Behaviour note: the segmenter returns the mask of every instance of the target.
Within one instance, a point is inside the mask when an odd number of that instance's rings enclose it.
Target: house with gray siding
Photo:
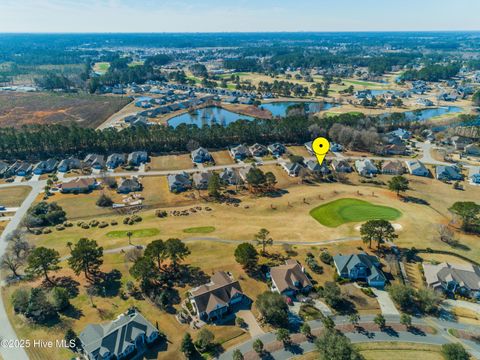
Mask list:
[[[382,288],[385,286],[386,281],[386,277],[380,269],[380,263],[377,257],[364,253],[359,254],[337,255],[333,256],[334,263],[337,273],[340,277],[354,281],[362,281],[373,287]]]

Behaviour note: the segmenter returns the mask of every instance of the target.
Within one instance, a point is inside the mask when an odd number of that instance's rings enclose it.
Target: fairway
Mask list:
[[[158,229],[154,228],[151,228],[147,229],[141,229],[131,230],[130,232],[132,233],[131,237],[134,238],[138,238],[149,237],[154,236],[159,234],[160,232]],[[128,234],[129,230],[120,230],[116,231],[112,231],[107,233],[106,236],[112,238],[117,238],[128,237],[127,232]]]
[[[185,233],[210,233],[214,231],[215,231],[215,227],[211,226],[205,226],[201,227],[195,227],[187,228],[182,231]]]
[[[375,219],[395,220],[401,216],[401,212],[398,210],[390,207],[375,205],[365,201],[348,198],[341,199],[316,207],[309,212],[311,216],[323,225],[330,227],[336,227],[349,222],[360,222]]]

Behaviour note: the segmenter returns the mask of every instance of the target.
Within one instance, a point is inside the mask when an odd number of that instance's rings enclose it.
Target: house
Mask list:
[[[61,185],[61,191],[64,193],[86,193],[90,191],[95,189],[97,186],[95,179],[88,178],[86,179],[74,179],[70,181],[66,182]]]
[[[386,156],[391,155],[403,155],[407,154],[407,148],[400,139],[396,138],[396,139],[400,140],[398,144],[392,144],[382,145],[376,146],[375,151],[377,154]]]
[[[123,165],[125,162],[125,158],[124,154],[113,153],[107,157],[107,161],[106,164],[109,169],[114,169],[121,165]]]
[[[212,173],[208,172],[201,172],[193,174],[193,182],[196,189],[203,189],[203,190],[208,188],[208,183],[210,178],[212,177]]]
[[[212,161],[212,157],[208,151],[208,150],[202,147],[199,147],[199,148],[192,151],[191,154],[192,161],[195,163],[202,163]]]
[[[282,265],[272,267],[267,275],[271,279],[272,283],[271,290],[286,296],[292,296],[298,293],[308,293],[312,288],[312,283],[305,273],[304,269],[295,259],[289,259]]]
[[[267,147],[261,144],[257,143],[256,143],[248,148],[252,156],[256,157],[260,157],[265,156],[268,152],[268,151]]]
[[[468,156],[480,156],[480,144],[469,144],[464,147],[464,154]]]
[[[291,162],[287,163],[282,163],[282,166],[288,174],[290,176],[294,177],[298,176],[300,172],[304,167],[300,164],[296,162],[294,163]]]
[[[119,187],[118,185],[117,192],[120,193],[127,194],[131,192],[135,192],[143,190],[142,189],[142,185],[139,181],[137,177],[133,177],[129,179],[127,178],[123,178],[120,182]]]
[[[478,266],[470,264],[452,264],[445,262],[436,265],[424,263],[423,266],[427,287],[431,288],[438,291],[461,294],[459,295],[480,299],[480,269]]]
[[[172,174],[167,176],[167,180],[170,191],[176,193],[185,191],[191,188],[192,187],[192,183],[190,179],[188,174],[185,172],[181,172],[183,173],[176,174]]]
[[[426,98],[418,98],[416,102],[418,105],[425,106],[429,107],[434,105],[434,103],[430,100]]]
[[[73,169],[79,169],[81,166],[81,161],[78,159],[73,157],[69,157],[69,158],[61,160],[57,168],[58,172],[67,172]]]
[[[321,166],[318,161],[314,160],[309,160],[305,162],[307,169],[315,173],[320,173],[324,175],[326,175],[330,173],[330,169],[329,169],[326,161],[323,162]]]
[[[90,324],[79,334],[79,338],[83,352],[89,360],[102,360],[125,359],[131,356],[136,350],[138,355],[144,351],[145,346],[153,343],[159,338],[160,334],[158,330],[140,313],[134,310],[129,310],[112,321],[104,324]]]
[[[397,137],[402,140],[407,140],[411,138],[412,136],[411,132],[407,130],[400,128],[397,129],[388,133],[387,135],[395,137]]]
[[[7,172],[8,167],[9,169],[9,165],[6,163],[2,161],[0,161],[0,177],[3,177]]]
[[[102,155],[92,154],[88,154],[84,160],[84,163],[91,168],[99,170],[104,168],[105,167],[105,163],[104,156]]]
[[[309,141],[309,142],[304,143],[304,145],[307,150],[310,154],[314,154],[314,152],[312,146],[313,141]]]
[[[355,167],[358,173],[362,176],[369,177],[374,175],[378,173],[378,169],[370,159],[361,159],[355,161]]]
[[[144,151],[137,151],[130,153],[127,158],[127,163],[132,166],[138,166],[147,162],[148,162],[148,153]]]
[[[343,150],[343,146],[337,143],[331,142],[330,144],[330,148],[329,150],[333,152],[342,152]]]
[[[230,185],[237,185],[241,184],[242,181],[238,173],[236,173],[233,169],[229,168],[225,168],[219,175],[220,178],[223,183]]]
[[[480,185],[480,166],[475,166],[477,167],[470,167],[469,172],[469,176],[470,182],[471,184]]]
[[[238,174],[241,180],[245,183],[247,183],[247,176],[248,174],[252,168],[251,166],[246,166],[248,167],[242,167],[242,168],[238,170]]]
[[[406,160],[405,163],[409,173],[413,175],[418,176],[428,177],[430,174],[429,170],[424,166],[424,164],[417,160]]]
[[[214,273],[210,279],[210,282],[193,289],[189,293],[189,300],[195,312],[202,321],[214,321],[222,318],[227,313],[234,310],[233,307],[240,304],[244,301],[249,299],[243,293],[240,285],[238,281],[234,280],[230,273],[222,271]]]
[[[53,159],[49,159],[47,160],[41,161],[34,165],[33,169],[33,173],[36,175],[40,175],[53,172],[56,168],[58,163],[57,160]]]
[[[339,276],[343,278],[355,281],[360,281],[367,282],[369,286],[380,288],[384,288],[386,281],[386,277],[380,269],[380,261],[374,256],[369,255],[365,253],[359,253],[361,254],[335,255],[333,258],[335,267]]]
[[[454,136],[451,138],[451,142],[455,149],[456,150],[464,150],[466,146],[472,143],[472,140],[468,138],[461,136]]]
[[[283,155],[286,151],[286,149],[284,145],[280,143],[273,143],[268,146],[268,151],[274,156],[279,156]]]
[[[453,165],[449,166],[437,166],[435,170],[436,170],[436,179],[443,181],[462,180],[463,178],[463,174],[462,176],[460,169],[456,166]]]
[[[27,162],[17,161],[9,167],[6,172],[9,176],[15,175],[16,176],[25,176],[29,174],[32,170],[33,166],[29,163]]]
[[[393,175],[400,175],[404,173],[404,169],[402,164],[400,161],[396,160],[386,160],[388,161],[384,161],[381,168],[381,172],[384,174]]]
[[[331,164],[333,169],[337,172],[340,173],[351,173],[353,170],[347,160],[342,160],[334,159]]]
[[[230,150],[231,156],[236,160],[242,160],[251,155],[249,149],[244,145],[237,145],[239,146],[232,147]]]

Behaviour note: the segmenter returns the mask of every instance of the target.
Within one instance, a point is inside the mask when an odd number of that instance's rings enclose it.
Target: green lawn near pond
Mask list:
[[[127,234],[130,231],[132,234],[132,238],[138,238],[149,237],[157,235],[160,233],[159,229],[153,228],[148,228],[148,229],[126,230],[111,231],[106,234],[107,237],[113,238],[117,238],[128,237]]]
[[[323,225],[330,227],[337,227],[343,224],[351,222],[359,222],[376,219],[393,220],[397,219],[402,215],[400,211],[390,207],[377,205],[361,200],[349,198],[345,198],[343,199],[339,199],[317,207],[310,211],[310,215],[320,223]]]
[[[201,227],[195,227],[187,228],[182,231],[185,233],[210,233],[214,231],[215,231],[215,227],[211,226],[205,226]]]

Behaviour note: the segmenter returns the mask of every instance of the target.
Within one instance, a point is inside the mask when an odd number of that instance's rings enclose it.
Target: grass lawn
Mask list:
[[[441,353],[441,348],[438,346],[423,344],[408,343],[386,342],[378,343],[380,342],[369,342],[355,345],[356,347],[367,360],[381,360],[385,359],[394,360],[412,359],[433,360],[443,360],[444,358]]]
[[[216,165],[227,165],[234,164],[235,162],[232,158],[228,150],[222,150],[224,151],[219,151],[211,152],[211,154],[214,160]]]
[[[191,159],[189,154],[184,154],[182,155],[173,155],[154,157],[151,158],[151,162],[147,165],[152,171],[157,170],[161,171],[162,170],[177,170],[188,169],[194,167]]]
[[[210,233],[215,231],[215,227],[213,226],[204,226],[202,227],[195,227],[187,228],[182,231],[185,233]]]
[[[121,230],[111,231],[106,234],[106,237],[113,238],[123,238],[127,237],[127,233],[130,232],[132,233],[132,238],[138,238],[149,237],[157,235],[160,233],[160,230],[155,228],[148,228],[148,229],[126,230]]]
[[[94,64],[93,69],[96,72],[100,74],[105,74],[108,70],[110,67],[110,63],[108,62],[98,62]]]
[[[358,222],[375,219],[395,220],[401,216],[401,212],[396,209],[390,207],[374,205],[366,201],[356,199],[342,198],[312,209],[310,215],[323,225],[330,227],[336,227],[349,222]]]
[[[16,187],[12,187],[0,189],[0,206],[13,207],[18,207],[22,204],[23,200],[27,197],[31,190],[31,187],[27,186],[20,186]]]

